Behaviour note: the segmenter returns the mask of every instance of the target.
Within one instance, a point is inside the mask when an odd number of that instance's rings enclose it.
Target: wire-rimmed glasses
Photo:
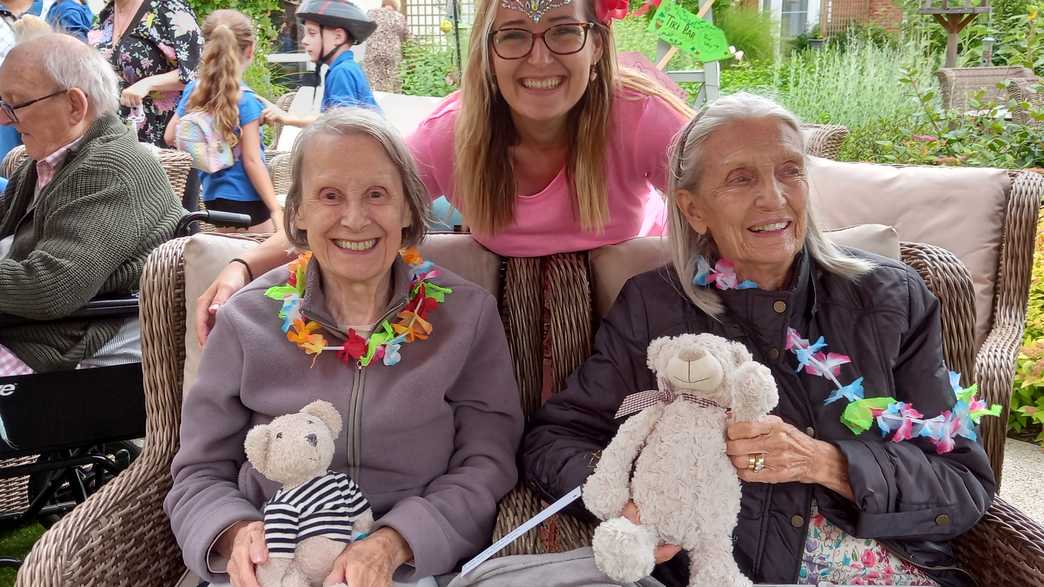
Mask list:
[[[11,104],[0,98],[0,112],[9,120],[11,124],[16,124],[19,122],[15,111],[24,108],[36,103],[64,93],[69,90],[62,89],[41,97],[23,102],[18,104]]]

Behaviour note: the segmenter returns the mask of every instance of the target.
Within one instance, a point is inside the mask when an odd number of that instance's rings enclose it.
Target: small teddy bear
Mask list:
[[[733,557],[731,536],[740,510],[741,487],[736,471],[725,451],[725,429],[730,421],[753,421],[769,413],[778,403],[777,388],[769,368],[754,361],[749,351],[741,344],[710,334],[658,338],[649,345],[647,363],[657,377],[659,389],[627,396],[617,418],[641,410],[622,424],[583,487],[584,504],[603,522],[596,528],[592,544],[597,567],[609,577],[620,582],[635,582],[654,571],[654,549],[661,543],[675,544],[690,553],[690,586],[749,586],[753,583],[741,573]],[[640,526],[621,516],[629,499],[638,506]]]
[[[256,568],[256,576],[261,587],[305,587],[320,586],[331,570],[335,560],[353,539],[353,531],[364,533],[370,531],[374,520],[369,504],[360,489],[348,475],[328,470],[335,452],[334,443],[342,427],[341,415],[329,402],[319,400],[306,405],[300,412],[276,417],[270,424],[254,426],[245,437],[245,449],[248,460],[259,473],[283,485],[264,506],[265,540],[269,555],[268,561]],[[342,582],[334,587],[345,587]]]

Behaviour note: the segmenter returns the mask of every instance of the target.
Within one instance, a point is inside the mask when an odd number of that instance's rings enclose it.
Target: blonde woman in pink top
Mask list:
[[[618,67],[610,20],[622,17],[627,3],[616,0],[482,0],[478,5],[460,92],[450,96],[418,128],[409,141],[423,179],[433,197],[444,195],[460,210],[475,239],[494,252],[506,256],[536,256],[590,249],[640,236],[662,234],[665,224],[664,202],[654,189],[665,190],[667,151],[673,137],[691,116],[693,110],[657,83],[636,72]],[[254,277],[288,261],[286,236],[278,234],[227,267],[197,302],[196,325],[199,342],[204,341],[220,304]]]

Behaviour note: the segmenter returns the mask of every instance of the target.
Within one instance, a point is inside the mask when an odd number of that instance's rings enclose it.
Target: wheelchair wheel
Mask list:
[[[140,447],[132,441],[123,441],[41,455],[40,462],[55,462],[72,457],[89,457],[94,461],[88,464],[73,465],[36,473],[30,476],[28,489],[31,502],[41,499],[39,521],[44,527],[49,528],[75,507],[128,467],[141,453]]]

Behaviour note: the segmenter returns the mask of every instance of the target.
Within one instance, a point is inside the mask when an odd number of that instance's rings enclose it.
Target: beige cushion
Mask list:
[[[184,380],[184,391],[188,391],[194,382],[198,368],[201,351],[196,338],[194,326],[196,300],[210,285],[232,258],[242,255],[245,251],[259,245],[255,241],[233,235],[199,233],[190,238],[183,251],[186,313]]]
[[[626,281],[635,275],[654,269],[670,261],[667,238],[658,237],[643,237],[591,251],[591,262],[595,310],[598,316],[605,316]],[[895,230],[888,226],[880,225],[860,225],[832,231],[826,231],[827,238],[838,244],[864,250],[894,259],[899,259],[899,242]]]
[[[925,167],[898,167],[858,163],[845,163],[810,157],[809,171],[813,201],[822,229],[872,222],[894,226],[901,241],[929,243],[947,249],[963,262],[972,276],[975,296],[977,347],[985,340],[990,324],[1005,210],[1011,185],[1006,170],[981,168]]]
[[[196,299],[205,291],[229,261],[258,244],[253,241],[232,235],[198,234],[187,241],[184,252],[186,316],[185,348],[187,353],[184,368],[185,389],[189,390],[196,377],[201,351],[195,337],[194,320]],[[435,263],[486,289],[496,296],[499,289],[499,258],[476,243],[468,234],[432,234],[427,237],[421,249],[424,256]]]

